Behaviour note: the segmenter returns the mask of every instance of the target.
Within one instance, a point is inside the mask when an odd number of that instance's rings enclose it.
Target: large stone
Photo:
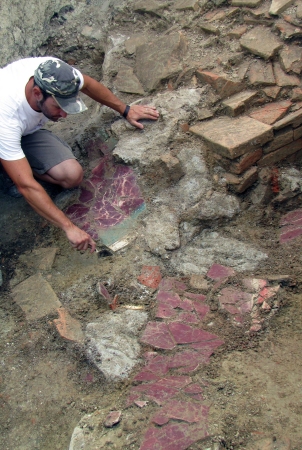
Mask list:
[[[221,219],[230,219],[240,211],[240,207],[239,202],[237,198],[233,196],[218,192],[214,192],[212,195],[207,198],[203,198],[202,200],[192,207],[186,210],[183,215],[183,219],[188,220],[195,220],[197,219],[205,222],[209,222],[213,221],[215,223]]]
[[[209,268],[212,264],[217,263],[231,267],[237,271],[253,270],[257,267],[259,263],[267,258],[266,254],[238,240],[224,237],[216,232],[209,232],[205,231],[193,241],[184,250],[180,249],[174,253],[171,259],[171,263],[174,269],[180,274],[190,275],[195,274],[206,274]]]
[[[217,91],[221,98],[226,98],[231,96],[237,93],[242,91],[245,87],[243,83],[231,80],[227,75],[223,74],[217,74],[212,72],[204,71],[199,69],[196,73],[197,78],[202,82],[210,84],[213,88]]]
[[[249,79],[250,83],[257,86],[258,85],[262,85],[266,86],[275,85],[275,78],[274,76],[272,64],[268,62],[266,63],[265,63],[261,61],[257,61],[253,63],[252,63],[249,69]]]
[[[154,212],[145,218],[144,221],[146,227],[145,232],[145,239],[151,252],[158,255],[164,255],[167,250],[174,250],[180,247],[180,239],[178,227],[178,218],[176,214],[168,208],[162,207],[158,212]]]
[[[140,13],[147,13],[151,15],[157,16],[161,16],[160,11],[164,9],[167,6],[163,3],[159,3],[153,0],[148,0],[150,1],[146,2],[143,0],[139,1],[134,3],[134,11]]]
[[[293,4],[295,0],[272,0],[271,7],[270,5],[269,13],[272,15],[279,15],[286,9]]]
[[[258,147],[273,139],[273,132],[271,127],[248,117],[242,117],[238,119],[222,118],[218,118],[208,122],[205,124],[199,124],[190,128],[191,132],[205,139],[210,148],[219,154],[228,158],[233,159]]]
[[[283,102],[278,102],[270,103],[263,107],[249,114],[253,118],[269,125],[271,125],[285,116],[290,107],[292,103],[288,100],[281,101]]]
[[[200,7],[199,6],[199,1],[197,0],[177,0],[174,5],[174,8],[177,10],[191,10],[198,11]]]
[[[299,47],[295,45],[290,45],[292,46],[286,46],[281,50],[280,55],[280,60],[281,66],[285,72],[289,72],[291,71],[297,74],[300,74],[302,70],[302,48]]]
[[[128,66],[122,66],[119,71],[116,77],[114,84],[117,89],[121,92],[136,94],[144,95],[144,90],[140,82],[134,73],[132,68]]]
[[[182,59],[187,51],[187,46],[185,37],[180,33],[176,33],[159,38],[154,41],[138,46],[136,52],[136,73],[144,88],[148,91],[154,91],[160,84],[163,81],[176,76],[182,71],[183,67]]]
[[[280,63],[276,62],[274,64],[274,73],[277,85],[281,87],[301,86],[300,85],[301,82],[298,76],[294,75],[289,75],[285,73],[282,69],[280,65]]]
[[[181,171],[178,162],[167,157],[167,143],[174,138],[176,126],[180,122],[187,122],[190,116],[190,111],[197,106],[200,101],[201,93],[199,89],[181,89],[176,92],[170,91],[158,95],[152,99],[152,103],[161,111],[161,116],[159,120],[155,122],[151,121],[145,123],[145,127],[143,133],[128,126],[128,122],[120,120],[115,122],[112,127],[113,132],[119,137],[119,141],[113,152],[114,156],[125,163],[137,166],[143,171],[148,171],[148,176],[154,178],[154,182],[167,184],[177,174],[181,177]]]
[[[88,357],[98,368],[104,375],[108,379],[115,381],[127,378],[130,372],[138,361],[138,357],[140,352],[140,346],[137,340],[137,333],[147,320],[147,313],[140,311],[129,310],[118,313],[107,313],[102,315],[100,319],[96,322],[88,324],[86,330],[86,353]]]
[[[125,46],[126,52],[130,55],[134,54],[136,52],[136,48],[141,45],[146,43],[148,40],[147,36],[142,34],[138,34],[140,35],[134,35],[127,39],[126,39],[124,44]]]
[[[286,40],[293,39],[298,39],[302,37],[302,28],[297,26],[291,25],[290,23],[286,22],[281,22],[276,24],[276,29],[280,32],[282,39]]]
[[[253,7],[258,7],[262,2],[262,0],[231,0],[231,5],[234,6],[238,6]]]
[[[30,321],[43,318],[43,317],[56,314],[58,309],[62,306],[55,293],[47,281],[39,273],[28,278],[24,281],[16,286],[12,291],[12,295],[15,302],[19,305],[26,315],[26,319]]]
[[[234,117],[244,112],[246,108],[251,102],[255,97],[257,94],[257,92],[251,91],[245,91],[238,94],[236,94],[228,99],[222,102],[222,104],[225,108],[228,115]]]
[[[54,247],[49,247],[45,248],[41,248],[35,249],[24,254],[20,256],[19,261],[23,264],[25,264],[27,268],[30,268],[43,271],[47,271],[51,269],[55,259],[58,248]]]
[[[248,32],[240,39],[240,43],[243,49],[244,49],[267,60],[273,57],[277,52],[283,46],[282,42],[278,39],[276,35],[271,32],[268,28],[260,26],[254,28]]]

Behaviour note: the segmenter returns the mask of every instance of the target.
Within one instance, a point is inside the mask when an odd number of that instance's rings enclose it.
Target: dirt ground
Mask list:
[[[0,448],[4,450],[67,450],[73,430],[84,415],[101,410],[100,418],[111,410],[123,409],[131,379],[114,385],[107,382],[100,373],[86,358],[82,350],[74,344],[63,341],[49,319],[28,324],[22,311],[12,300],[10,293],[10,280],[22,269],[19,257],[29,250],[50,246],[59,249],[53,268],[45,276],[60,300],[73,317],[81,321],[82,326],[101,315],[108,308],[97,293],[96,283],[101,280],[114,291],[124,303],[142,305],[152,318],[154,298],[143,291],[138,291],[136,280],[143,264],[160,265],[162,276],[173,276],[165,262],[145,252],[138,238],[125,249],[112,257],[103,258],[75,251],[71,248],[62,232],[50,226],[33,212],[23,199],[14,199],[3,194],[0,175],[0,258],[3,281],[0,292]],[[249,209],[250,205],[245,203],[243,194],[241,214],[219,229],[225,235],[249,243],[269,255],[258,271],[244,275],[263,277],[273,274],[289,275],[290,279],[283,284],[280,296],[281,308],[271,319],[267,328],[255,335],[246,334],[241,328],[235,328],[223,313],[213,308],[206,321],[213,322],[211,331],[226,341],[211,358],[211,362],[194,373],[193,380],[204,385],[205,403],[210,407],[209,440],[192,445],[191,449],[257,450],[255,441],[270,437],[276,444],[275,449],[302,450],[302,444],[302,340],[302,279],[301,260],[302,238],[298,238],[283,246],[278,243],[279,218],[287,211],[300,207],[302,201],[297,198],[283,207],[262,209]],[[138,449],[143,431],[147,424],[155,406],[150,403],[143,411],[132,407],[125,411],[121,423],[104,437],[103,448]],[[150,37],[169,28],[163,20],[142,17],[139,22],[127,22],[128,18],[116,16],[116,29],[122,33],[149,32]],[[191,43],[191,58],[196,61],[210,56],[214,49],[206,47],[200,52],[201,37],[191,30],[184,19],[185,32]],[[57,126],[70,144],[78,126],[68,122]],[[213,59],[224,59],[224,50],[218,42]],[[290,448],[278,444],[290,440]],[[58,49],[50,47],[53,54],[59,54]]]
[[[137,240],[124,251],[112,257],[103,258],[76,252],[69,246],[61,232],[49,226],[33,212],[23,199],[13,199],[1,193],[1,267],[3,278],[0,310],[1,332],[0,405],[1,448],[9,450],[16,449],[67,449],[74,428],[83,416],[96,410],[106,412],[123,407],[129,381],[115,385],[107,384],[96,368],[87,361],[80,348],[61,339],[50,320],[27,323],[22,312],[10,297],[9,281],[20,265],[18,258],[26,251],[39,247],[58,246],[59,252],[52,269],[47,275],[47,279],[64,305],[68,307],[70,313],[84,324],[102,314],[107,308],[98,295],[95,286],[97,281],[108,282],[125,302],[142,305],[152,314],[153,298],[137,292],[135,280],[146,257]],[[302,294],[301,289],[301,239],[282,247],[276,244],[278,235],[278,218],[283,211],[271,211],[270,217],[246,210],[233,222],[224,227],[224,232],[241,240],[247,240],[268,253],[269,257],[266,267],[262,265],[261,272],[248,275],[282,274],[290,276],[290,280],[284,284],[281,296],[281,309],[271,320],[268,327],[256,336],[251,336],[229,324],[223,314],[213,310],[207,320],[215,323],[211,330],[225,339],[225,345],[212,356],[210,364],[198,370],[192,379],[204,384],[205,403],[210,406],[209,431],[211,436],[207,442],[192,445],[192,449],[207,449],[214,441],[227,449],[246,449],[255,440],[267,437],[278,439],[290,439],[292,450],[302,449],[301,416],[302,412],[301,393],[302,386],[301,365]],[[147,425],[154,406],[149,404],[143,414],[131,408],[127,410],[113,437],[104,439],[104,447],[138,449],[142,429]],[[127,445],[119,443],[124,435],[130,436]],[[161,267],[163,275],[170,275],[163,263]]]

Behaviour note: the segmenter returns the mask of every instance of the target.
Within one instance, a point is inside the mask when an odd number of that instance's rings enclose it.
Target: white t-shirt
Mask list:
[[[11,161],[20,159],[25,157],[21,147],[21,137],[33,133],[42,127],[48,120],[43,113],[37,112],[33,110],[27,101],[25,94],[25,88],[30,77],[34,75],[35,69],[44,61],[55,58],[49,57],[38,57],[34,58],[28,58],[19,60],[8,65],[0,70],[0,158]],[[77,69],[81,81],[80,90],[83,86],[84,82],[82,74]]]

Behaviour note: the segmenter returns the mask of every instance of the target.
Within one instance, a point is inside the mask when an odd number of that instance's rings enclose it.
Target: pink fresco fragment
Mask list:
[[[284,216],[283,217],[280,222],[280,224],[281,226],[289,224],[293,224],[298,221],[302,220],[302,209],[298,209],[290,212]]]
[[[236,273],[232,268],[225,266],[217,264],[213,264],[207,273],[206,276],[214,280],[219,280],[217,279],[225,278],[230,276],[234,276]]]
[[[180,374],[188,374],[193,372],[197,370],[200,364],[198,363],[200,362],[194,362],[189,365],[178,369],[177,373]]]
[[[191,327],[191,326],[177,322],[172,322],[168,324],[169,329],[177,344],[184,344],[212,340],[217,338],[216,336],[203,330]]]
[[[182,300],[178,306],[180,308],[187,311],[192,311],[193,309],[193,302],[190,300],[186,298],[184,298],[183,301]]]
[[[147,370],[143,369],[134,377],[134,381],[156,381],[160,378],[158,376],[151,372]]]
[[[156,348],[165,349],[170,350],[174,348],[176,344],[172,336],[169,331],[167,324],[163,322],[149,322],[147,325],[142,337],[141,342],[148,344]]]
[[[97,289],[100,295],[111,303],[112,303],[112,298],[106,288],[103,284],[99,282],[97,286]]]
[[[178,314],[177,318],[174,319],[174,320],[187,323],[196,324],[200,322],[195,313],[191,312],[183,312]]]
[[[184,421],[191,423],[198,422],[203,422],[207,421],[209,408],[206,406],[190,402],[176,400],[172,400],[165,404],[151,419],[151,421],[161,426],[167,423],[170,419],[174,419]]]
[[[159,303],[157,308],[156,315],[155,317],[158,318],[165,319],[174,318],[177,313],[173,307],[168,304]]]
[[[183,293],[184,296],[190,299],[191,299],[203,302],[206,300],[206,296],[202,294],[198,294],[192,293],[186,291],[186,292]]]
[[[209,311],[210,309],[208,305],[197,303],[199,302],[193,302],[193,304],[194,308],[198,315],[200,320],[204,320],[203,319]]]
[[[215,349],[224,344],[223,340],[216,339],[218,340],[213,340],[211,341],[194,343],[190,345],[190,347],[198,351],[198,352],[205,357],[204,363],[206,363],[209,361],[209,357],[214,353]]]
[[[67,209],[66,214],[74,223],[82,228],[83,223],[88,224],[85,229],[88,233],[98,237],[99,232],[113,226],[117,225],[127,219],[145,203],[136,182],[135,174],[132,169],[126,166],[115,164],[112,155],[107,155],[101,159],[100,164],[92,170],[91,177],[83,182],[80,187],[81,191],[78,204],[72,206]]]
[[[231,314],[233,315],[241,313],[240,312],[240,311],[236,306],[228,304],[223,304],[222,306],[222,310],[223,309],[227,311]]]
[[[174,308],[178,307],[181,302],[181,300],[178,294],[176,293],[165,291],[163,291],[159,290],[157,294],[156,300],[161,303],[164,304],[169,305],[173,308]]]
[[[178,423],[172,423],[162,427],[155,427],[153,426],[148,429],[144,437],[143,443],[141,445],[139,450],[185,450],[195,442],[204,439],[208,436],[207,429],[207,425],[204,423],[190,424],[189,423]]]
[[[253,300],[253,294],[251,294],[231,287],[229,288],[223,288],[220,292],[220,294],[219,301],[221,305],[228,304],[236,305],[238,307],[243,303]]]
[[[163,291],[177,291],[182,292],[186,290],[188,288],[187,287],[184,283],[180,281],[175,278],[171,277],[167,277],[167,278],[162,279],[159,285],[159,289]]]
[[[146,398],[152,400],[159,405],[161,405],[175,396],[179,391],[181,389],[192,382],[191,377],[187,376],[171,376],[164,378],[160,379],[154,382],[142,384],[131,388],[129,396],[127,400],[127,406],[138,400]]]
[[[293,225],[289,225],[289,226],[281,228],[280,241],[281,244],[285,243],[301,235],[302,233],[302,226]]]
[[[157,375],[162,376],[160,375],[165,375],[168,371],[169,370],[168,363],[168,357],[166,356],[158,355],[152,359],[146,364],[145,369],[146,370],[153,372]]]
[[[241,303],[240,307],[239,305],[239,310],[241,314],[243,314],[250,313],[253,307],[254,303],[253,299],[249,301]]]
[[[186,350],[182,351],[179,351],[169,358],[168,363],[168,367],[171,368],[178,368],[192,365],[193,364],[199,363],[199,358],[200,360],[198,353],[191,350]]]
[[[196,383],[192,383],[192,384],[183,389],[183,392],[187,394],[198,394],[203,392],[203,390],[200,385]]]

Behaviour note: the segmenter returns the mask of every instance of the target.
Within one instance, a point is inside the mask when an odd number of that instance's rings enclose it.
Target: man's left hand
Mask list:
[[[144,128],[143,124],[139,123],[138,120],[142,119],[157,120],[159,116],[159,113],[155,107],[151,105],[135,105],[131,106],[127,116],[127,119],[130,124],[140,129]]]

